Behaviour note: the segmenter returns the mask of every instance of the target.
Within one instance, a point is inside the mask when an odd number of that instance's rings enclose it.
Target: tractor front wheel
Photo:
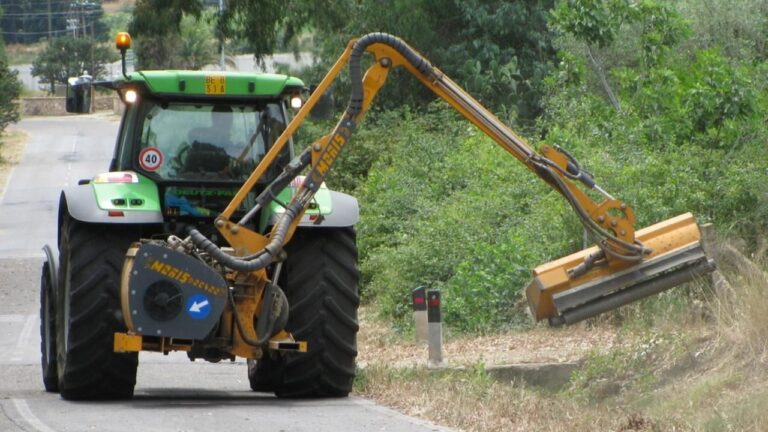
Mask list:
[[[64,399],[82,400],[131,398],[134,390],[138,360],[137,353],[114,353],[113,348],[114,333],[126,331],[120,304],[120,278],[125,254],[131,242],[138,239],[130,229],[119,225],[99,225],[82,223],[66,217],[61,230],[60,248],[59,289],[55,318],[59,390]]]
[[[288,255],[279,283],[286,293],[290,307],[289,321],[286,329],[294,335],[295,339],[308,342],[308,353],[266,353],[263,358],[255,362],[249,362],[249,378],[253,391],[273,391],[278,397],[293,398],[318,397],[346,397],[351,390],[355,372],[355,360],[357,353],[356,335],[358,330],[357,313],[359,302],[356,237],[353,227],[340,228],[324,228],[298,229],[286,247]]]

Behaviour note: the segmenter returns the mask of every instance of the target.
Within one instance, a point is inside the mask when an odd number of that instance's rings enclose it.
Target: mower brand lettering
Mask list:
[[[341,127],[337,133],[332,138],[317,164],[315,170],[311,173],[312,179],[316,184],[320,184],[325,177],[328,171],[338,156],[342,148],[347,142],[351,134],[351,130],[346,127]]]
[[[182,284],[189,284],[204,291],[217,296],[221,294],[221,289],[211,285],[199,279],[195,278],[187,272],[165,263],[158,260],[152,260],[147,262],[147,268],[171,279],[173,279]]]

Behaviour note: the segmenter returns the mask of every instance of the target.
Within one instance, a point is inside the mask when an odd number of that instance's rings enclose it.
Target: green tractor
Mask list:
[[[202,359],[213,362],[246,358],[251,389],[272,392],[281,397],[344,397],[350,392],[355,371],[358,295],[357,247],[354,226],[360,217],[356,199],[321,186],[291,231],[291,241],[260,269],[235,272],[202,250],[191,251],[187,244],[191,233],[204,236],[220,252],[246,262],[255,252],[239,246],[225,235],[252,233],[249,242],[265,240],[301,184],[294,171],[302,155],[296,155],[290,136],[275,146],[307,91],[301,79],[283,75],[227,72],[167,71],[125,72],[125,50],[131,41],[127,34],[118,34],[117,43],[123,54],[123,78],[97,83],[86,77],[69,80],[67,111],[89,113],[94,86],[115,90],[125,106],[109,170],[61,192],[58,214],[58,248],[45,245],[46,260],[42,267],[41,300],[42,373],[45,389],[68,399],[131,398],[134,392],[139,351],[185,351],[191,360]],[[222,236],[218,216],[224,212],[237,221]],[[253,172],[267,158],[270,165]],[[277,181],[292,172],[291,181]],[[236,196],[240,204],[230,205]]]

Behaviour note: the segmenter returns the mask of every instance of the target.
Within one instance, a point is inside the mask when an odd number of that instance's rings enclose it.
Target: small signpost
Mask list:
[[[413,313],[415,325],[415,330],[416,342],[426,344],[428,341],[428,331],[427,310],[426,287],[420,286],[412,290],[412,297]]]
[[[428,335],[429,366],[435,367],[444,365],[442,346],[443,339],[442,330],[441,307],[441,295],[440,290],[427,290],[427,295]]]

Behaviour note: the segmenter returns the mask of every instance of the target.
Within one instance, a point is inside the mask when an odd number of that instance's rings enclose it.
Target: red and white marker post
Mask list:
[[[415,335],[417,343],[428,343],[428,331],[427,308],[426,289],[424,286],[420,286],[412,290],[412,297],[413,313],[415,325]]]
[[[438,367],[444,365],[442,346],[443,342],[443,338],[441,312],[441,294],[440,290],[427,290],[427,302],[428,330],[429,334],[428,341],[429,360],[428,365],[432,367]]]

